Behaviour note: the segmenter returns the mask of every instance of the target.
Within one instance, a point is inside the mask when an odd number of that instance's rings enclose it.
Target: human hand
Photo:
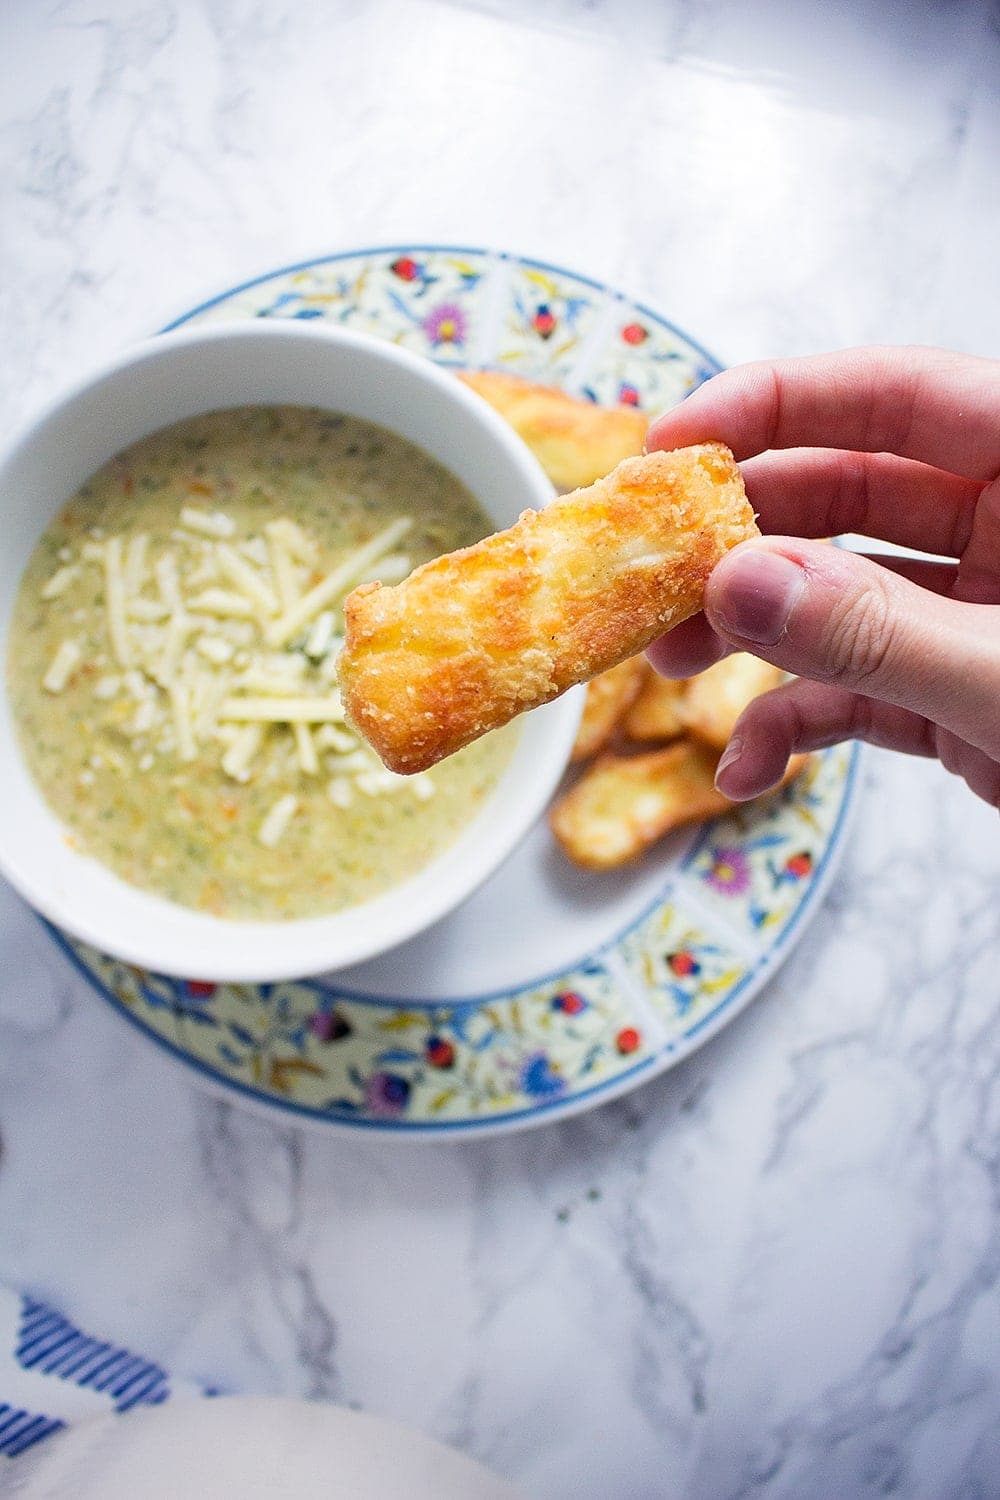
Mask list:
[[[734,800],[746,800],[778,784],[790,755],[850,738],[938,759],[989,803],[1000,807],[1000,362],[924,348],[864,348],[815,357],[744,365],[717,376],[651,425],[647,448],[666,449],[712,439],[727,443],[736,453],[764,538],[737,546],[714,570],[706,587],[705,610],[650,646],[649,659],[665,676],[690,676],[731,650],[749,651],[798,677],[751,703],[738,722],[718,768],[718,788]],[[814,539],[856,532],[952,560],[944,563],[890,557],[871,559]]]

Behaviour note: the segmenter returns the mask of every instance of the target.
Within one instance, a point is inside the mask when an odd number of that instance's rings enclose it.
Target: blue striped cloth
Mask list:
[[[0,1459],[13,1458],[63,1426],[112,1412],[125,1412],[138,1405],[159,1404],[176,1396],[201,1397],[215,1392],[170,1377],[159,1365],[82,1332],[55,1309],[28,1296],[0,1287]]]

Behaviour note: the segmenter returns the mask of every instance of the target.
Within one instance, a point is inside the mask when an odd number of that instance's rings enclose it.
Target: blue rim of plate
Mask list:
[[[619,933],[595,945],[567,968],[492,993],[428,1000],[358,993],[325,979],[291,985],[215,986],[132,969],[43,923],[63,952],[113,1009],[201,1082],[244,1104],[327,1129],[383,1131],[407,1138],[503,1133],[568,1116],[619,1096],[689,1055],[743,1010],[787,956],[821,902],[841,852],[856,799],[861,747],[854,742],[816,755],[807,775],[767,802],[765,812],[738,810],[705,824],[651,901]],[[691,389],[723,368],[700,344],[655,311],[598,281],[528,257],[462,246],[394,244],[333,254],[267,272],[214,296],[168,324],[164,331],[218,316],[321,316],[339,293],[308,292],[309,278],[358,262],[367,299],[382,276],[387,297],[370,305],[345,297],[337,321],[360,316],[377,336],[424,340],[423,352],[457,369],[465,363],[452,338],[441,356],[426,341],[442,324],[404,304],[405,276],[423,277],[416,298],[457,271],[463,281],[446,305],[463,330],[471,265],[485,266],[471,286],[492,275],[524,314],[518,276],[547,298],[524,329],[492,288],[493,331],[480,332],[478,366],[495,365],[592,395],[585,377],[615,340],[612,374],[639,406],[646,341],[661,341],[653,357]],[[546,343],[565,312],[567,332],[581,308],[592,325],[569,362],[553,362]],[[317,1101],[317,1076],[332,1058],[339,1093]],[[215,1061],[199,1051],[212,1027],[223,1033]],[[285,1057],[273,1057],[274,1015],[280,1013]],[[482,358],[492,336],[499,341],[501,358]],[[276,307],[268,305],[266,291],[285,283]],[[484,1057],[496,1074],[481,1090]],[[489,1016],[485,1039],[468,1035]],[[557,344],[557,360],[574,345]],[[636,386],[620,378],[635,371]]]

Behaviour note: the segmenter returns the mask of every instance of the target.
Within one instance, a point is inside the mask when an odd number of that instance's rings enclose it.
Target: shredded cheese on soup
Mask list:
[[[336,679],[344,596],[361,580],[397,581],[419,563],[488,532],[487,518],[455,478],[410,443],[367,422],[299,408],[253,408],[192,419],[145,440],[109,464],[75,495],[36,547],[17,600],[9,663],[11,693],[25,756],[41,787],[80,843],[127,878],[181,902],[234,916],[298,916],[351,904],[410,874],[454,837],[497,778],[514,739],[497,735],[421,777],[394,777],[346,725]]]

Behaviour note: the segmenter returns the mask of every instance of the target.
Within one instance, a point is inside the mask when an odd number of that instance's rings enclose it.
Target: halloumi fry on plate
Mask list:
[[[481,735],[631,656],[700,608],[707,576],[730,547],[759,534],[732,452],[720,444],[710,443],[626,460],[598,483],[555,500],[539,512],[525,511],[516,525],[475,545],[424,564],[396,587],[362,584],[345,601],[346,639],[339,672],[348,721],[371,743],[389,769],[407,774],[422,771]]]
[[[712,784],[718,757],[687,738],[661,749],[628,758],[610,754],[602,755],[550,811],[550,825],[561,846],[575,863],[591,869],[610,869],[636,857],[676,826],[714,816],[731,805]]]
[[[634,656],[598,675],[588,683],[581,721],[570,758],[573,763],[587,758],[603,748],[618,727],[644,685],[651,668],[642,656]]]
[[[685,691],[678,701],[677,712],[681,727],[707,744],[721,751],[727,744],[740,714],[753,699],[781,684],[785,675],[782,670],[747,653],[733,653],[687,681]]]
[[[570,395],[555,387],[537,384],[506,372],[465,371],[459,377],[500,413],[531,449],[554,484],[564,491],[586,486],[606,474],[624,458],[642,454],[650,417],[630,406],[604,407]]]
[[[706,746],[685,737],[661,749],[628,758],[610,754],[602,755],[552,808],[548,817],[554,834],[567,855],[579,865],[596,870],[609,870],[638,857],[674,828],[720,814],[734,805],[713,786],[718,755]],[[786,785],[802,770],[808,756],[792,757],[782,785]]]
[[[638,741],[674,739],[683,732],[684,725],[679,712],[681,702],[687,689],[687,680],[664,678],[650,668],[634,702],[625,716],[623,726],[629,737]]]

